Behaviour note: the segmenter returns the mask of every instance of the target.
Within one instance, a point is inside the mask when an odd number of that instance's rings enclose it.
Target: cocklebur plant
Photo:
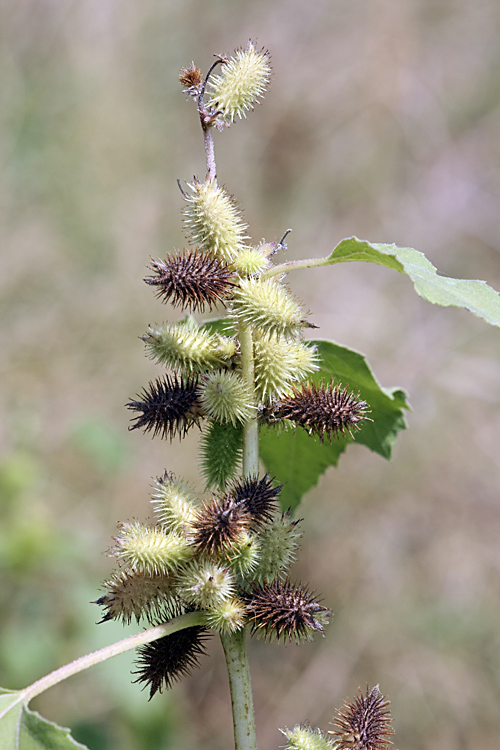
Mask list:
[[[191,430],[201,430],[199,463],[205,484],[204,493],[196,493],[168,467],[161,467],[151,495],[152,522],[122,521],[107,553],[117,566],[101,587],[101,622],[146,623],[149,628],[63,667],[21,691],[0,693],[0,737],[2,748],[79,747],[66,731],[28,710],[28,701],[67,677],[126,650],[138,649],[134,678],[153,698],[198,666],[208,637],[219,636],[225,653],[231,693],[236,750],[256,750],[256,740],[247,650],[248,634],[283,643],[304,641],[324,632],[332,613],[309,585],[293,579],[289,570],[298,553],[301,529],[293,514],[303,495],[354,439],[388,459],[398,431],[405,428],[406,395],[399,389],[380,388],[362,355],[332,342],[307,338],[315,323],[286,285],[286,274],[293,270],[357,261],[376,263],[409,275],[418,294],[435,304],[465,307],[495,326],[500,326],[500,298],[485,282],[442,278],[423,255],[412,249],[348,239],[341,241],[326,259],[279,261],[286,249],[287,230],[280,239],[253,243],[240,211],[227,189],[218,183],[213,134],[246,117],[265,93],[271,74],[269,53],[250,42],[230,57],[218,56],[205,77],[193,62],[179,77],[186,95],[194,101],[203,131],[207,173],[179,186],[183,203],[182,216],[189,247],[149,261],[145,280],[161,303],[170,304],[184,315],[180,322],[150,326],[143,336],[146,353],[162,370],[127,406],[132,414],[132,428],[169,441],[182,438]],[[283,732],[288,750],[370,750],[387,750],[392,732],[387,702],[377,686],[346,702],[328,733],[301,723]],[[203,322],[193,316],[217,311],[220,317]]]

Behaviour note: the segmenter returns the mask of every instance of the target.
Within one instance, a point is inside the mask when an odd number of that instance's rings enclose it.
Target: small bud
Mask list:
[[[268,640],[276,640],[286,642],[292,641],[311,640],[314,632],[324,633],[324,627],[327,623],[330,612],[315,600],[314,596],[306,587],[299,584],[294,586],[289,580],[281,581],[277,579],[270,584],[266,583],[259,586],[253,585],[250,592],[245,594],[248,616],[254,633],[262,635]]]
[[[242,279],[234,293],[232,313],[237,320],[267,333],[279,336],[292,336],[297,334],[300,329],[307,325],[300,305],[280,283],[272,278],[263,280],[252,277],[247,279]]]
[[[208,106],[221,112],[226,120],[232,123],[237,115],[239,118],[246,117],[246,111],[253,109],[254,104],[263,97],[270,79],[271,68],[269,61],[269,52],[265,50],[256,50],[253,44],[250,40],[246,48],[236,50],[235,56],[224,62],[221,74],[210,78],[211,94]]]
[[[290,730],[279,730],[284,734],[287,739],[287,743],[284,750],[333,750],[334,746],[322,733],[319,729],[313,729],[309,726],[299,725]]]
[[[145,282],[156,287],[156,296],[163,302],[170,302],[174,307],[187,308],[193,311],[202,310],[206,304],[210,310],[220,302],[222,303],[230,295],[234,276],[228,265],[218,259],[196,250],[168,256],[165,261],[152,261],[148,268],[156,275],[145,278]]]
[[[172,532],[168,533],[158,527],[150,527],[136,522],[126,522],[119,524],[119,535],[113,539],[117,545],[108,552],[109,556],[116,557],[124,561],[134,573],[143,573],[147,575],[166,575],[176,570],[178,566],[191,556],[192,551],[186,539]]]
[[[299,527],[299,521],[292,519],[289,513],[275,517],[272,523],[266,526],[259,536],[260,550],[260,560],[257,572],[258,576],[257,580],[262,583],[267,580],[273,580],[277,578],[283,579],[286,575],[295,558],[295,553],[298,548],[301,535]]]
[[[201,91],[203,80],[200,68],[195,66],[194,61],[189,68],[182,68],[178,79],[183,87],[183,92],[197,99]]]
[[[138,623],[142,616],[150,620],[172,603],[172,581],[171,577],[162,573],[154,575],[142,572],[134,572],[126,570],[118,570],[102,585],[107,593],[94,602],[105,609],[101,623],[113,619],[120,620],[125,624],[129,624],[134,617]]]
[[[244,626],[246,618],[246,611],[245,606],[240,600],[235,598],[221,603],[221,604],[207,614],[206,621],[209,628],[223,634],[229,634],[241,629]]]
[[[246,247],[240,251],[233,261],[232,265],[240,276],[250,276],[259,274],[267,268],[269,267],[270,263],[265,253],[259,248]]]
[[[358,400],[360,394],[356,396],[347,387],[343,388],[340,383],[336,384],[332,383],[325,385],[322,380],[318,385],[306,383],[300,390],[292,386],[291,394],[280,399],[263,412],[264,418],[270,421],[289,420],[302,427],[311,435],[317,435],[322,442],[325,436],[330,440],[334,437],[348,435],[353,438],[353,432],[360,429],[362,420],[370,420],[366,415],[368,404],[364,401]]]
[[[173,683],[190,674],[194,668],[199,666],[199,657],[206,654],[204,642],[210,636],[205,628],[197,626],[183,629],[138,648],[137,670],[132,673],[139,675],[134,682],[141,683],[150,690],[149,700],[158,692],[162,693],[163,688],[168,689],[172,687]]]
[[[149,355],[159,363],[172,368],[192,373],[228,366],[236,352],[236,345],[233,339],[216,334],[212,334],[204,328],[198,328],[184,322],[175,324],[167,324],[160,328],[149,328],[148,333],[143,338],[149,351]]]
[[[245,382],[238,373],[231,371],[221,371],[211,373],[203,378],[199,387],[199,397],[201,405],[208,415],[218,422],[243,423],[251,419],[255,412],[255,408],[252,404],[250,392]]]
[[[152,502],[155,513],[159,521],[166,530],[181,534],[191,522],[195,516],[196,510],[191,492],[171,473],[165,471],[164,475],[156,479],[155,488],[155,492],[152,496]]]
[[[231,198],[222,187],[217,186],[211,179],[203,183],[196,180],[187,186],[191,189],[192,194],[184,194],[187,205],[183,212],[186,229],[192,243],[200,246],[205,252],[222,261],[231,262],[244,247],[244,240],[248,239],[245,233],[247,226],[243,222]]]
[[[365,696],[359,688],[357,697],[352,700],[346,700],[341,710],[337,710],[337,716],[333,723],[335,729],[329,732],[336,738],[335,747],[339,750],[387,750],[392,743],[388,738],[395,733],[391,725],[392,720],[388,707],[390,703],[381,693],[378,685],[370,690],[367,685]]]
[[[210,561],[203,563],[192,562],[183,569],[178,578],[178,590],[183,599],[188,603],[198,608],[205,609],[216,609],[224,602],[234,597],[235,589],[235,581],[229,570]]]
[[[287,340],[274,335],[254,335],[255,365],[255,383],[259,400],[263,403],[269,402],[273,399],[277,399],[290,392],[292,383],[302,380],[314,371],[318,370],[316,348],[299,341]]]
[[[135,424],[130,427],[131,430],[142,429],[146,432],[152,432],[154,437],[158,435],[171,441],[176,434],[182,439],[194,424],[198,425],[202,414],[197,387],[198,383],[196,378],[172,376],[167,375],[149,383],[148,389],[144,389],[140,396],[141,401],[130,401],[125,405],[132,411],[139,412],[138,416],[134,417]]]

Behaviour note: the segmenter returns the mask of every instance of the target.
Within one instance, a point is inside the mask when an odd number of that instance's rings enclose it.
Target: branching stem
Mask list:
[[[186,628],[205,624],[205,615],[201,612],[192,612],[181,616],[161,625],[156,626],[140,633],[136,634],[79,658],[72,662],[45,676],[20,692],[19,699],[16,703],[22,702],[26,704],[35,697],[52,687],[70,677],[110,658]]]
[[[262,273],[261,278],[270,278],[274,276],[283,274],[293,270],[297,270],[305,268],[321,267],[322,266],[328,265],[327,258],[315,258],[313,259],[307,259],[291,261],[277,265]]]
[[[256,415],[244,424],[243,433],[243,477],[257,476],[259,468],[259,436],[257,416]],[[239,336],[241,356],[241,374],[250,392],[253,396],[252,400],[254,406],[256,405],[253,345],[253,339],[250,327],[240,323],[239,330]]]

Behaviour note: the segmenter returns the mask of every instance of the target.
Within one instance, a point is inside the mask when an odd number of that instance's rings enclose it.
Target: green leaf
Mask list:
[[[315,341],[321,365],[319,372],[315,374],[314,380],[337,381],[347,386],[369,404],[372,422],[364,421],[359,432],[355,432],[355,442],[360,443],[387,459],[391,457],[392,449],[398,432],[406,428],[404,410],[408,408],[405,392],[400,389],[381,388],[362,354],[328,341]],[[300,502],[303,495],[312,487],[316,485],[320,477],[329,466],[336,466],[340,456],[353,438],[340,436],[329,442],[322,442],[316,437],[310,436],[301,427],[294,431],[270,427],[261,431],[260,454],[267,470],[285,484],[281,494],[282,507],[294,510]]]
[[[0,688],[0,750],[74,750],[78,748],[82,750],[87,750],[85,746],[75,741],[70,735],[70,730],[42,718],[39,714],[28,709],[24,702],[22,693],[7,691]]]
[[[404,248],[391,244],[380,244],[372,243],[353,237],[341,241],[324,262],[324,266],[344,262],[361,261],[375,263],[396,270],[409,276],[417,293],[429,302],[443,306],[454,306],[464,308],[491,324],[500,327],[500,295],[483,281],[456,279],[438,275],[436,269],[423,253],[411,248]]]

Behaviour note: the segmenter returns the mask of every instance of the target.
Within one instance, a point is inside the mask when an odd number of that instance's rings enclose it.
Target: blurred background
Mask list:
[[[0,0],[1,395],[0,400],[0,685],[18,689],[75,657],[109,643],[129,632],[110,622],[97,627],[99,586],[113,566],[104,553],[119,520],[148,518],[150,483],[168,467],[201,488],[195,456],[197,436],[173,445],[131,432],[125,403],[160,373],[138,340],[148,324],[180,317],[156,301],[143,280],[147,260],[184,245],[177,180],[204,176],[203,142],[194,106],[181,92],[177,71],[193,61],[206,71],[215,53],[230,52],[251,38],[271,50],[274,73],[268,97],[246,120],[215,136],[219,177],[243,208],[254,240],[276,240],[290,227],[288,258],[324,256],[346,235],[416,247],[445,275],[484,279],[500,290],[500,4],[494,0],[314,0],[210,0],[85,0]],[[436,308],[416,297],[408,278],[373,265],[349,264],[289,276],[290,287],[303,299],[322,336],[364,352],[382,385],[406,388],[413,408],[390,463],[354,445],[303,501],[303,547],[293,575],[318,590],[335,614],[325,638],[299,648],[251,643],[251,658],[260,747],[272,749],[284,744],[278,729],[304,720],[324,729],[346,696],[376,682],[392,702],[397,748],[412,750],[496,750],[500,726],[500,333],[462,310]],[[75,737],[94,750],[213,750],[232,746],[232,727],[222,650],[214,638],[201,668],[171,691],[150,701],[130,679],[133,656],[121,656],[49,691],[32,704],[46,716],[74,729]]]

